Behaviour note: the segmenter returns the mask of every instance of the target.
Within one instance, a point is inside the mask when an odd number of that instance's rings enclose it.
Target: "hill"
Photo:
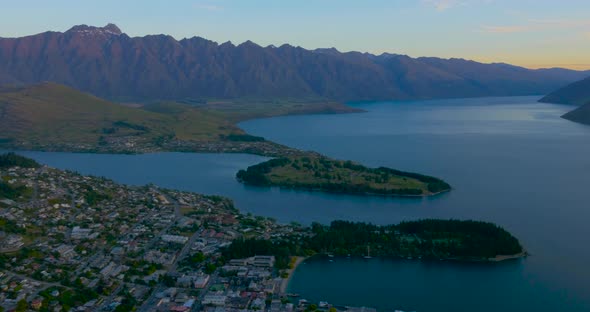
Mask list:
[[[192,106],[176,103],[160,103],[147,106],[143,109],[124,106],[113,103],[59,84],[51,83],[42,83],[35,86],[6,88],[0,89],[0,143],[6,146],[28,149],[81,151],[101,150],[119,152],[143,152],[163,149],[170,150],[191,148],[190,143],[201,145],[191,147],[197,150],[199,146],[212,142],[219,144],[225,140],[229,146],[234,141],[225,139],[245,136],[244,132],[228,121],[219,113],[206,112]]]
[[[544,97],[540,100],[541,102],[563,104],[568,104],[581,106],[590,103],[590,76],[588,78],[578,81],[557,90],[551,93]]]
[[[579,107],[563,115],[562,118],[564,118],[576,122],[590,125],[590,77],[571,84],[551,93],[540,100],[540,102],[563,104],[578,105]]]
[[[588,104],[583,105],[574,110],[567,113],[562,116],[562,118],[568,119],[568,120],[584,124],[590,125],[590,102],[588,102]]]
[[[341,53],[335,49],[308,50],[288,45],[263,47],[249,41],[236,45],[229,42],[221,44],[198,37],[178,40],[166,35],[152,35],[141,37],[130,37],[110,23],[107,27],[76,26],[65,32],[49,32],[18,38],[0,38],[0,84],[26,85],[46,81],[56,82],[105,98],[118,101],[173,100],[187,99],[208,102],[213,100],[249,97],[255,99],[328,99],[338,101],[443,98],[454,97],[500,96],[543,94],[584,77],[587,73],[561,69],[532,70],[505,64],[484,64],[461,59],[417,58],[392,54],[375,55],[356,52]]]

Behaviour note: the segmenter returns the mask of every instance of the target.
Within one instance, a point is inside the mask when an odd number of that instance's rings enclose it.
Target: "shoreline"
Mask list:
[[[498,255],[493,258],[475,260],[475,259],[470,260],[468,259],[456,259],[450,258],[446,259],[434,260],[437,262],[449,261],[466,262],[471,262],[475,263],[480,262],[493,263],[497,263],[512,260],[516,260],[528,257],[529,253],[525,251],[517,254],[511,255]],[[293,277],[296,270],[304,261],[311,257],[296,256],[292,258],[296,259],[291,269],[287,270],[288,276],[287,278],[283,278],[281,283],[280,290],[280,295],[287,295],[288,286]],[[419,259],[411,259],[415,261]],[[402,256],[400,259],[404,259]]]
[[[291,280],[296,270],[301,263],[302,263],[309,258],[308,257],[298,256],[294,257],[295,258],[296,258],[295,262],[293,263],[293,267],[291,268],[287,271],[288,275],[288,277],[283,279],[281,283],[280,290],[280,294],[286,294],[286,291]]]
[[[172,152],[191,153],[212,153],[233,154],[240,153],[272,158],[287,156],[293,154],[319,154],[314,151],[306,151],[291,147],[272,141],[264,139],[260,141],[236,141],[219,139],[207,140],[196,140],[190,139],[173,141],[169,141],[162,145],[155,144],[150,140],[131,148],[127,146],[102,146],[98,144],[85,142],[72,143],[64,142],[47,145],[38,143],[31,144],[25,140],[11,137],[0,137],[0,149],[6,150],[30,152],[50,152],[96,154],[112,154],[135,155]],[[236,117],[229,115],[223,118],[234,127],[245,135],[252,135],[240,128],[239,123],[262,119],[291,116],[314,115],[333,115],[366,113],[366,110],[350,106],[345,103],[336,102],[318,103],[312,101],[304,105],[318,104],[317,107],[300,110],[296,109],[289,111],[281,112],[257,113]]]
[[[285,190],[302,191],[302,192],[319,193],[342,195],[352,196],[369,197],[396,198],[426,198],[435,197],[452,191],[453,190],[452,186],[451,188],[436,192],[431,192],[423,194],[418,195],[406,194],[386,194],[366,192],[347,192],[331,191],[318,188],[294,187],[286,186],[278,184],[272,185],[257,185],[245,182],[237,179],[239,183],[249,186],[253,187],[270,188],[277,188]]]

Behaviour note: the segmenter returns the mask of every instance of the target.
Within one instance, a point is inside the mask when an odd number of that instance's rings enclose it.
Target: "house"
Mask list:
[[[229,261],[229,264],[232,266],[245,266],[249,264],[249,259],[245,258],[247,259],[233,259]]]
[[[119,257],[124,255],[125,254],[125,250],[121,247],[120,246],[116,246],[111,249],[111,254],[114,256]]]
[[[32,301],[30,305],[34,310],[38,310],[41,309],[42,305],[42,300],[40,299],[36,299]]]
[[[183,244],[184,244],[188,241],[188,237],[177,235],[173,235],[165,234],[161,237],[163,241],[168,242]]]
[[[246,309],[248,306],[250,302],[250,298],[248,297],[233,297],[227,299],[227,304],[229,308],[238,309]]]
[[[190,287],[190,286],[192,283],[192,278],[193,277],[184,275],[179,277],[178,277],[176,281],[176,286],[184,288]]]
[[[71,238],[74,239],[84,239],[89,238],[89,237],[92,232],[92,230],[90,229],[81,228],[78,226],[76,226],[72,229],[71,234]]]
[[[185,307],[190,308],[188,309],[192,308],[193,304],[194,306],[195,301],[194,299],[190,299],[186,301],[183,305]]]
[[[194,282],[194,284],[195,288],[200,289],[204,289],[209,281],[210,277],[209,275],[201,275],[203,276],[199,276]]]

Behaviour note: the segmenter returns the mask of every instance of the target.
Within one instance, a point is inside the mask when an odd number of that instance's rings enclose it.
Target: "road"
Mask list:
[[[166,198],[174,207],[175,220],[172,222],[156,236],[146,246],[145,250],[148,250],[160,239],[161,235],[165,234],[168,229],[179,220],[182,216],[180,211],[180,207],[177,201],[164,194],[160,193],[160,195],[167,197]],[[151,311],[156,304],[157,300],[156,295],[161,292],[166,288],[162,283],[158,283],[150,295],[150,297],[144,301],[142,305],[138,308],[137,312],[144,312]],[[195,232],[184,246],[170,267],[168,268],[167,273],[175,273],[178,265],[179,260],[183,258],[186,254],[192,245],[197,236]]]
[[[101,306],[98,307],[98,311],[103,310],[105,310],[108,305],[112,302],[115,297],[121,290],[125,284],[124,282],[121,282],[115,290],[111,292],[111,294],[107,297],[104,300],[101,305]]]
[[[145,251],[149,250],[160,240],[162,235],[166,233],[182,216],[180,209],[180,206],[177,201],[162,193],[159,195],[165,196],[169,203],[174,206],[174,213],[175,217],[173,222],[163,229],[157,234],[145,245],[144,249]],[[176,273],[179,261],[183,259],[189,251],[194,242],[199,236],[196,231],[189,239],[178,254],[174,261],[167,269],[167,274]],[[143,312],[152,311],[154,306],[157,304],[158,299],[155,295],[165,290],[166,288],[162,283],[158,283],[153,289],[150,295],[137,310],[139,312]],[[123,282],[110,296],[105,299],[101,307],[101,309],[106,307],[111,303],[115,295],[120,291],[123,286]]]

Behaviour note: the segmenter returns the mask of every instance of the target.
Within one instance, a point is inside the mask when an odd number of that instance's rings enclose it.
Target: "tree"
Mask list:
[[[216,265],[212,263],[208,263],[205,268],[204,271],[204,272],[208,274],[212,274],[217,269]]]
[[[162,282],[165,286],[170,287],[174,286],[176,282],[176,280],[172,277],[168,275],[166,275],[162,277]]]
[[[34,160],[26,157],[21,156],[11,152],[12,153],[8,153],[0,155],[0,168],[7,168],[17,166],[25,168],[37,168],[41,165]]]
[[[17,304],[15,311],[18,312],[25,312],[27,310],[28,306],[28,304],[26,300],[24,299],[22,299],[18,301]]]

